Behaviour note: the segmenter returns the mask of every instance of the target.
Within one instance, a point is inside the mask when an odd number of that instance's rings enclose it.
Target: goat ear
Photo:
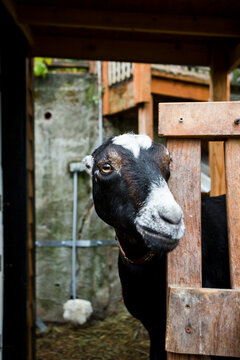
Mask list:
[[[82,161],[83,165],[84,163],[85,171],[90,175],[92,175],[92,170],[94,163],[94,159],[92,155],[87,155]]]

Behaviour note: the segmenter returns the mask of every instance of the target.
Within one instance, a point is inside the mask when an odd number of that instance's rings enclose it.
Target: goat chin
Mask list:
[[[146,244],[148,248],[157,252],[169,252],[175,249],[179,243],[180,239],[176,239],[163,235],[142,227],[143,226],[137,225],[136,227],[138,232],[140,233]]]
[[[69,321],[75,324],[76,325],[81,325],[87,322],[93,311],[92,307],[91,302],[86,300],[80,299],[74,299],[72,300],[68,300],[63,306],[64,311],[63,315],[64,319]]]

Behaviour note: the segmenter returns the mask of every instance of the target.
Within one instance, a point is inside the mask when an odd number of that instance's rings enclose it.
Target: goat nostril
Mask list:
[[[157,220],[157,217],[153,214],[152,213],[151,217],[154,222],[158,221]]]
[[[183,216],[178,215],[180,216],[174,216],[176,215],[169,216],[168,214],[168,216],[161,214],[159,214],[162,219],[165,222],[172,225],[179,225],[181,221],[182,217]]]
[[[172,219],[168,217],[166,217],[162,215],[161,214],[161,218],[165,221],[164,222],[171,224],[177,224],[181,221],[177,222],[176,222]]]

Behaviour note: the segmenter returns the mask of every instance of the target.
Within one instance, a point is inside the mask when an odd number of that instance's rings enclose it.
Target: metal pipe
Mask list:
[[[98,83],[98,125],[99,135],[98,140],[99,146],[102,144],[103,140],[103,125],[102,106],[102,66],[101,61],[97,61],[97,65]]]
[[[83,248],[95,247],[100,246],[117,246],[117,244],[115,240],[91,240],[83,239],[81,240],[77,240],[76,243],[76,247]],[[45,240],[41,241],[37,240],[34,244],[38,247],[72,247],[74,241],[70,240]]]
[[[73,198],[73,220],[72,239],[72,298],[76,300],[76,247],[77,227],[77,206],[78,186],[78,171],[74,171],[74,175]]]

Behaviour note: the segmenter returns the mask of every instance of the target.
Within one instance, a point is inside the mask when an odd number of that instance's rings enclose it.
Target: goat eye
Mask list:
[[[107,174],[111,172],[112,170],[112,168],[110,164],[105,164],[101,166],[100,171],[105,174]]]

